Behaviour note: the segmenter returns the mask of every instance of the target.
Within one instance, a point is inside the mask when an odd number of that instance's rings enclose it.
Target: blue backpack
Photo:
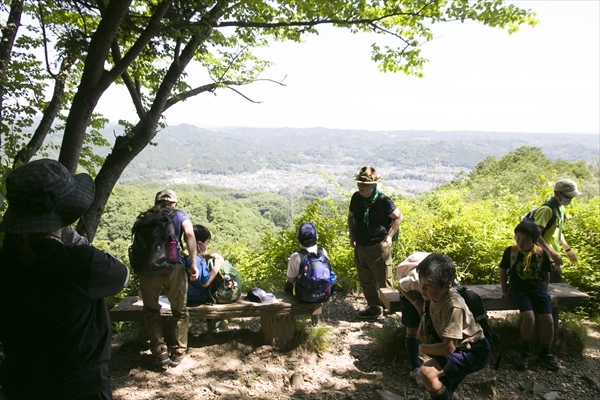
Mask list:
[[[332,287],[336,280],[335,273],[332,272],[330,263],[324,252],[322,247],[318,246],[317,254],[308,251],[303,248],[297,252],[304,256],[300,264],[299,275],[295,289],[300,289],[294,294],[300,297],[303,302],[325,302],[329,300],[333,291]]]

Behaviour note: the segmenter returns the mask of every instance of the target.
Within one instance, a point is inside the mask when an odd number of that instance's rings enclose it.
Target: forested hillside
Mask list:
[[[148,180],[166,183],[201,183],[209,185],[251,190],[266,190],[274,192],[285,190],[327,196],[334,194],[337,184],[348,191],[354,186],[351,177],[364,164],[375,165],[385,176],[387,185],[397,191],[407,194],[422,193],[449,181],[460,171],[468,171],[487,157],[499,157],[524,145],[532,145],[540,148],[553,161],[559,160],[593,162],[600,152],[598,135],[520,134],[516,133],[411,131],[380,132],[325,129],[321,128],[303,129],[282,128],[272,129],[248,128],[225,128],[218,130],[210,130],[188,125],[169,126],[156,137],[156,146],[149,146],[126,168],[120,183]],[[108,139],[115,136],[111,127],[106,135]]]
[[[398,262],[414,251],[433,251],[446,253],[457,262],[460,282],[465,283],[498,283],[498,265],[504,248],[512,244],[514,227],[520,220],[521,216],[551,195],[554,181],[566,177],[576,180],[584,194],[567,207],[567,220],[565,231],[570,244],[579,255],[579,265],[564,267],[565,280],[593,296],[587,311],[594,315],[600,314],[600,217],[599,164],[550,159],[538,147],[522,147],[499,158],[489,157],[474,166],[470,174],[460,173],[451,181],[431,191],[415,196],[391,195],[405,216],[399,240],[394,246],[394,259]],[[318,227],[320,244],[328,250],[341,287],[345,290],[357,289],[357,280],[347,236],[346,218],[350,192],[341,190],[333,197],[294,197],[289,192],[285,196],[268,192],[248,192],[201,185],[168,185],[178,192],[181,208],[188,212],[195,223],[206,224],[214,234],[210,250],[220,252],[239,269],[246,287],[258,285],[266,289],[281,288],[285,280],[287,257],[298,248],[294,228],[300,221],[313,221]],[[167,185],[156,183],[118,185],[111,197],[95,241],[97,245],[124,259],[130,238],[130,228],[137,214],[151,206],[154,194]],[[135,292],[135,283],[127,292]]]

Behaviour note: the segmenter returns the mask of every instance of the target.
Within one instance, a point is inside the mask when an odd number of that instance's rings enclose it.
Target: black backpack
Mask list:
[[[178,261],[178,244],[175,235],[175,229],[173,221],[175,210],[168,208],[160,209],[152,208],[138,216],[132,228],[132,243],[129,247],[129,256],[130,264],[134,271],[139,275],[159,275],[173,270],[175,265]]]
[[[502,353],[500,337],[493,329],[489,323],[487,311],[481,297],[474,291],[464,286],[456,286],[455,288],[464,300],[467,306],[475,318],[482,328],[485,336],[491,344],[498,347],[498,356],[494,368],[497,370],[501,361]],[[429,334],[433,337],[435,342],[443,342],[435,330],[429,316],[429,301],[425,301],[424,309],[424,313],[426,328]]]
[[[522,221],[528,220],[534,222],[534,218],[536,213],[541,207],[545,206],[549,207],[552,211],[552,215],[550,219],[546,225],[543,229],[541,234],[544,235],[548,228],[552,226],[555,222],[557,218],[558,211],[556,206],[550,199],[538,207],[534,208],[528,212],[522,217]]]

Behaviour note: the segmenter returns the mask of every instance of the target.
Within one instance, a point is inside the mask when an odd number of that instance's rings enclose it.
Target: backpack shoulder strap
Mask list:
[[[323,247],[319,246],[317,248],[317,255],[320,256],[325,256],[325,253]]]
[[[549,207],[552,213],[551,218],[550,218],[542,231],[542,237],[551,225],[552,226],[555,222],[557,218],[558,212],[558,206],[559,206],[553,199],[546,200],[539,208],[544,206]]]
[[[543,248],[540,247],[536,245],[534,245],[534,251],[536,256],[537,266],[541,273],[541,267],[543,260],[543,252],[544,252]]]
[[[508,274],[515,264],[518,256],[519,250],[517,245],[516,244],[511,246],[510,263],[507,273]]]

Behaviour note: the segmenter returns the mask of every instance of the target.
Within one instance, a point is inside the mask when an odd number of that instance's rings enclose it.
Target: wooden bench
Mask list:
[[[313,316],[322,314],[322,303],[302,303],[290,294],[285,292],[277,292],[275,296],[275,301],[271,303],[255,303],[244,300],[245,294],[235,303],[229,304],[200,305],[187,308],[191,317],[214,320],[247,317],[261,317],[261,332],[267,342],[282,348],[288,347],[294,336],[295,326],[295,316]],[[112,322],[125,321],[140,321],[140,333],[146,334],[143,327],[143,300],[137,296],[130,296],[123,299],[109,311]],[[172,317],[169,301],[164,295],[160,299],[161,307],[161,316],[167,318]]]
[[[553,283],[549,284],[549,294],[558,300],[557,306],[561,309],[567,309],[579,306],[589,301],[589,296],[585,293],[580,291],[574,287],[564,283]],[[482,299],[487,310],[515,310],[519,308],[511,301],[506,301],[502,299],[501,288],[499,284],[493,285],[468,285],[466,286],[476,292]],[[379,292],[380,299],[384,307],[390,312],[401,311],[399,290],[392,288],[382,288]]]
[[[559,301],[553,305],[552,310],[553,318],[554,332],[558,332],[558,324],[559,320],[558,316],[560,309],[571,309],[584,304],[589,300],[589,295],[578,290],[574,287],[564,283],[549,283],[549,294]],[[511,301],[506,301],[502,299],[501,288],[499,284],[493,285],[465,285],[480,296],[485,306],[488,311],[509,310],[518,310],[517,305]],[[382,288],[379,293],[381,302],[388,312],[392,312],[401,311],[400,302],[400,297],[398,289],[390,288]],[[540,332],[537,328],[534,337],[534,342],[539,340]],[[554,340],[558,337],[555,333]],[[540,326],[536,323],[536,327]]]

